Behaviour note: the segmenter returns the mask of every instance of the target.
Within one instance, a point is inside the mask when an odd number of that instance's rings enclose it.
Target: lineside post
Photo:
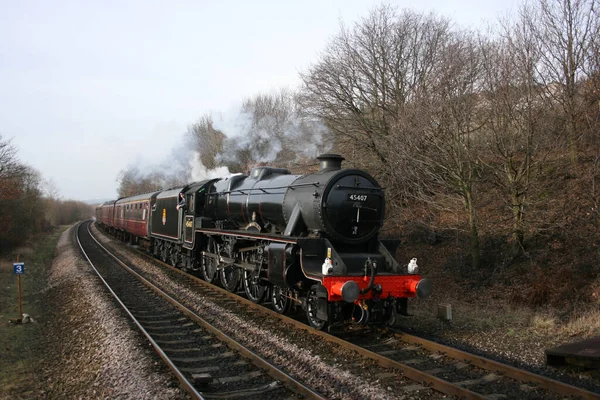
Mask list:
[[[15,263],[13,265],[14,269],[13,271],[15,275],[16,273],[18,280],[18,290],[19,312],[20,318],[22,321],[23,317],[22,304],[22,295],[21,276],[24,272],[24,263],[19,262],[20,260],[20,255],[17,255],[17,259]]]

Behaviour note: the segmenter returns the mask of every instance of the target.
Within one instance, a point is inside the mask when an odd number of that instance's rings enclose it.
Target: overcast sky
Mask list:
[[[340,21],[349,26],[369,13],[381,1],[345,0],[202,1],[94,1],[76,0],[28,1],[0,0],[0,134],[16,146],[21,160],[55,182],[63,199],[85,200],[115,198],[118,172],[133,163],[144,163],[157,157],[162,162],[181,141],[187,126],[208,112],[226,111],[245,98],[283,88],[296,88],[299,84],[299,73],[316,61],[319,53],[340,29]],[[411,0],[386,2],[398,7],[439,13],[464,26],[481,26],[482,21],[492,21],[517,6],[517,0],[503,2],[496,0]]]

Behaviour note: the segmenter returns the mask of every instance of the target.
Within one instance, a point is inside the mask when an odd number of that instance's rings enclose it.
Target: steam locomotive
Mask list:
[[[384,191],[372,176],[361,170],[340,168],[344,157],[334,154],[324,154],[318,157],[321,169],[315,174],[293,175],[286,169],[267,167],[255,167],[248,176],[240,175],[192,183],[186,186],[129,197],[103,203],[95,209],[97,223],[117,236],[145,246],[158,258],[186,271],[197,271],[207,282],[219,283],[228,291],[236,291],[241,286],[249,299],[257,303],[269,296],[273,307],[278,313],[286,313],[299,306],[305,311],[309,324],[316,329],[331,329],[348,323],[369,324],[394,323],[397,314],[407,314],[407,299],[411,297],[427,297],[431,291],[431,282],[418,275],[415,258],[408,266],[400,266],[393,256],[396,246],[377,237],[383,223],[385,204]],[[185,195],[185,207],[177,207],[180,193]]]

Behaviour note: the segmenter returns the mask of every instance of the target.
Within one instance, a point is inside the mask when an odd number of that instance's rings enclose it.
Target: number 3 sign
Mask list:
[[[14,274],[23,274],[24,272],[24,263],[15,263],[13,264],[14,270]]]

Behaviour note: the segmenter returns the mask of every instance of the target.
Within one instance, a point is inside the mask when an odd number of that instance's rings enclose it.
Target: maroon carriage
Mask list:
[[[148,224],[151,207],[155,201],[156,195],[160,192],[152,192],[132,197],[124,198],[117,200],[114,205],[114,225],[116,229],[125,232],[135,238],[148,238]]]

